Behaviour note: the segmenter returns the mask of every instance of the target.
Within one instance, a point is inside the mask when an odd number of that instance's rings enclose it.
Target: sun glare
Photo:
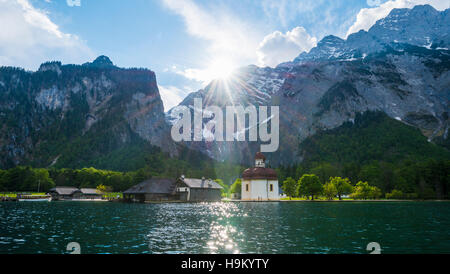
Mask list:
[[[230,61],[232,60],[228,60],[225,58],[219,58],[215,60],[208,66],[208,71],[211,76],[212,79],[220,79],[224,80],[229,78],[233,73],[233,72],[236,68],[236,66]]]

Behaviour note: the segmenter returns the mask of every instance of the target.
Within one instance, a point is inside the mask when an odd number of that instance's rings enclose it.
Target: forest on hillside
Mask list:
[[[330,177],[341,177],[348,178],[354,186],[359,181],[368,182],[382,191],[383,196],[387,193],[397,190],[414,197],[440,199],[449,198],[450,182],[450,152],[444,147],[428,141],[419,130],[389,117],[385,113],[375,112],[366,112],[355,117],[354,122],[347,122],[341,126],[332,130],[322,131],[306,139],[300,144],[303,160],[300,164],[278,167],[278,172],[281,183],[289,177],[300,179],[303,174],[315,174],[319,177],[322,184],[326,184]]]

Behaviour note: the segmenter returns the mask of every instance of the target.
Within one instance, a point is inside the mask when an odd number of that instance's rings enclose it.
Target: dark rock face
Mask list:
[[[226,84],[215,81],[200,91],[191,94],[180,104],[193,107],[193,98],[202,98],[205,106],[214,105],[223,107],[227,105],[280,105],[280,146],[277,153],[267,154],[269,163],[274,165],[281,164],[288,165],[302,160],[302,152],[298,150],[300,142],[320,130],[336,128],[347,121],[353,121],[357,114],[367,111],[382,111],[391,117],[417,127],[431,140],[448,138],[449,121],[448,114],[450,94],[450,42],[447,37],[450,32],[450,23],[449,10],[438,12],[430,6],[417,6],[412,9],[402,9],[394,10],[385,18],[379,21],[367,32],[363,31],[350,35],[347,40],[332,36],[327,36],[314,48],[308,53],[303,53],[292,62],[284,63],[275,68],[261,68],[250,66],[240,69]],[[191,147],[205,152],[217,159],[232,159],[250,164],[254,153],[259,148],[259,144],[244,142],[236,142],[232,144],[221,142],[187,143]],[[168,111],[167,120],[173,124],[175,118]]]
[[[122,69],[114,66],[107,56],[101,56],[93,62],[82,65],[63,65],[59,62],[50,62],[43,64],[37,72],[27,72],[21,69],[8,67],[0,68],[0,118],[2,126],[0,133],[0,168],[6,168],[21,164],[33,164],[39,166],[50,166],[65,158],[70,151],[82,150],[91,151],[93,159],[128,145],[136,138],[142,139],[171,153],[175,153],[174,145],[168,137],[169,129],[165,122],[165,118],[154,72],[143,69]],[[77,165],[70,161],[66,162],[68,166]]]

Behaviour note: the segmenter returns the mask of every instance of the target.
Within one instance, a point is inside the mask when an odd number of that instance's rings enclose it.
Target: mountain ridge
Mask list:
[[[351,35],[345,40],[335,36],[326,36],[310,52],[301,54],[294,61],[281,64],[275,68],[250,66],[239,69],[227,83],[229,91],[225,90],[219,80],[214,80],[203,89],[189,95],[179,104],[192,107],[194,98],[203,98],[204,106],[215,105],[222,107],[229,105],[278,105],[283,110],[280,114],[280,148],[277,154],[267,156],[276,165],[302,161],[301,153],[294,145],[321,130],[335,128],[347,121],[352,121],[358,113],[369,111],[382,111],[391,117],[418,128],[431,140],[438,138],[447,139],[449,126],[448,113],[448,103],[450,98],[449,47],[450,20],[449,9],[439,12],[427,4],[409,9],[394,9],[387,17],[377,21],[368,31],[360,31]],[[202,151],[216,159],[231,159],[240,162],[251,163],[252,151],[256,150],[259,144],[243,143],[234,143],[232,147],[220,142],[186,143],[191,147]],[[167,114],[170,124],[177,120],[170,110]],[[420,18],[427,18],[427,22],[420,22]],[[409,31],[410,25],[418,25]],[[414,32],[416,39],[409,38]]]
[[[338,59],[344,59],[363,58],[368,55],[386,50],[390,47],[396,47],[396,44],[407,44],[418,46],[448,49],[450,45],[450,34],[447,27],[450,23],[450,8],[440,12],[429,5],[418,5],[411,9],[393,9],[388,16],[379,20],[367,31],[363,30],[350,34],[345,40],[333,35],[329,35],[323,38],[317,45],[308,52],[302,53],[291,62],[284,63],[281,65],[289,65],[293,63],[299,63],[311,61]]]
[[[362,31],[352,34],[345,40],[335,36],[326,36],[308,53],[302,53],[293,62],[281,64],[274,68],[262,68],[252,65],[238,69],[228,81],[214,80],[204,88],[187,96],[179,105],[192,108],[194,98],[202,98],[205,107],[212,104],[224,108],[229,105],[280,106],[280,149],[266,156],[272,166],[302,162],[303,158],[299,143],[318,132],[336,128],[347,122],[352,122],[357,115],[369,111],[380,111],[392,118],[417,128],[431,141],[437,140],[443,144],[448,144],[450,85],[450,53],[447,39],[450,27],[440,23],[449,20],[449,9],[439,12],[428,6],[420,6],[412,9],[393,10],[387,17],[378,21],[368,32]],[[252,163],[255,151],[259,150],[260,142],[196,142],[174,143],[170,136],[170,127],[178,118],[172,115],[173,109],[164,113],[155,73],[149,69],[119,68],[106,56],[100,56],[93,61],[80,65],[64,65],[56,61],[43,63],[37,71],[31,72],[18,68],[0,67],[0,119],[2,126],[0,133],[0,167],[5,168],[28,164],[41,167],[81,167],[93,165],[99,168],[117,167],[121,164],[113,160],[120,154],[126,154],[130,159],[120,157],[122,162],[141,162],[145,153],[151,154],[159,149],[173,157],[178,157],[181,146],[203,154],[207,162],[211,158],[221,162],[230,161],[248,165]],[[403,30],[425,13],[430,15],[426,26],[438,25],[438,28],[412,29],[423,35],[409,43],[408,37],[399,38],[390,33]],[[139,168],[141,164],[126,165],[128,169]],[[125,151],[133,151],[139,155],[128,155]],[[140,152],[138,146],[146,147]]]

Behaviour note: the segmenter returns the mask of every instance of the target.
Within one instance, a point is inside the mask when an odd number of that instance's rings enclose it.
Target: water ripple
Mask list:
[[[151,204],[86,203],[72,202],[32,203],[12,203],[6,202],[0,204],[0,253],[67,253],[66,247],[69,242],[80,242],[82,253],[100,253],[104,254],[125,253],[164,253],[168,254],[193,253],[366,253],[366,245],[372,241],[379,242],[386,253],[444,253],[450,251],[450,203],[371,203],[243,203]],[[414,219],[409,215],[414,211]]]

